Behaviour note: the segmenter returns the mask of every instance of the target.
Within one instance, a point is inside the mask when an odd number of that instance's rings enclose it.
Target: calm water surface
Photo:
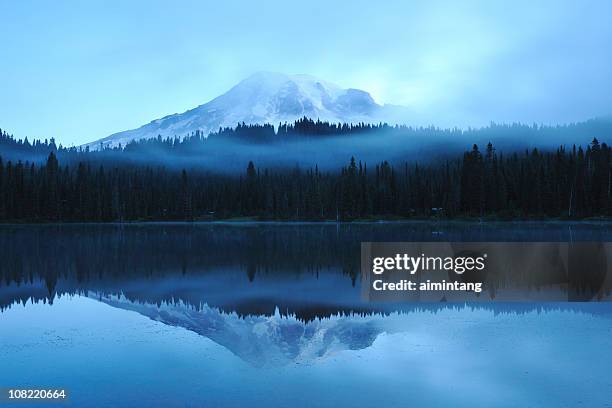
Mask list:
[[[394,305],[366,303],[360,298],[359,247],[361,241],[612,241],[612,228],[609,224],[527,223],[505,224],[423,223],[330,224],[176,224],[1,226],[0,234],[0,387],[59,387],[69,389],[70,399],[60,406],[183,406],[232,407],[253,406],[336,407],[340,406],[439,407],[612,407],[612,311],[611,302],[505,303],[483,301],[474,304],[424,303]]]

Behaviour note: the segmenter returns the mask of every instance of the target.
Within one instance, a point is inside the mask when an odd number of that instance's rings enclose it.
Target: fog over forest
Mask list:
[[[207,136],[199,131],[183,137],[149,139],[130,142],[124,146],[104,148],[63,147],[57,140],[34,141],[18,139],[0,130],[0,156],[5,160],[40,163],[46,160],[50,152],[56,152],[59,162],[67,164],[80,162],[126,164],[156,164],[178,169],[194,168],[223,173],[243,172],[249,161],[266,168],[297,167],[305,169],[317,167],[322,170],[337,170],[354,156],[364,163],[388,162],[398,164],[408,161],[424,164],[442,161],[455,157],[476,144],[483,149],[490,141],[499,152],[508,154],[536,148],[542,151],[553,150],[560,146],[587,145],[595,138],[605,143],[612,135],[612,118],[602,118],[574,124],[551,126],[516,124],[492,124],[487,127],[475,129],[450,129],[364,124],[331,124],[304,118],[292,124],[238,125],[234,128],[224,128]]]

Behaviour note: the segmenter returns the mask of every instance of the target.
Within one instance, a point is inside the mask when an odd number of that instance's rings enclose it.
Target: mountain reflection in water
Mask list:
[[[58,384],[70,388],[75,406],[245,406],[337,406],[339,400],[346,405],[404,407],[407,400],[418,406],[581,406],[603,406],[610,362],[612,302],[492,302],[489,289],[474,303],[425,302],[370,303],[361,298],[360,241],[612,241],[612,229],[605,223],[537,223],[495,224],[415,222],[411,223],[317,224],[259,223],[0,226],[0,361],[0,382],[12,385]],[[563,289],[538,278],[524,286],[538,300]],[[296,399],[306,388],[316,398]]]

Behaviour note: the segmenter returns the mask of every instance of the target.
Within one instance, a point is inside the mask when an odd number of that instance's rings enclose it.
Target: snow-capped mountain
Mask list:
[[[240,317],[234,313],[225,313],[206,305],[196,308],[181,303],[171,304],[164,303],[159,305],[131,301],[122,296],[105,296],[91,291],[89,296],[116,308],[134,311],[153,320],[176,327],[182,327],[208,338],[221,345],[246,362],[256,367],[273,366],[281,366],[293,362],[310,363],[338,352],[349,350],[359,350],[369,347],[382,332],[392,333],[397,329],[391,324],[382,325],[386,320],[382,315],[362,316],[334,316],[305,323],[291,316],[282,317],[278,312],[271,316],[255,315]],[[398,313],[390,316],[397,319]]]
[[[259,72],[242,81],[222,95],[204,104],[180,114],[173,114],[153,121],[139,128],[116,133],[87,145],[95,149],[101,145],[108,146],[125,145],[129,141],[157,137],[182,137],[198,130],[207,134],[217,130],[221,127],[234,127],[239,123],[254,124],[269,123],[275,125],[286,122],[290,123],[305,116],[312,119],[318,119],[326,121],[347,123],[389,121],[397,113],[398,107],[394,106],[377,104],[368,92],[357,89],[343,89],[333,84],[308,75],[288,75],[270,72]]]

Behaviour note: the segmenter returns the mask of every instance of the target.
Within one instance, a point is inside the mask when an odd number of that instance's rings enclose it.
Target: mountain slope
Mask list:
[[[335,85],[308,75],[290,75],[268,72],[259,72],[242,81],[227,92],[209,102],[180,114],[173,114],[153,121],[139,128],[120,132],[86,145],[92,148],[99,148],[101,144],[108,146],[124,145],[130,141],[160,136],[165,137],[182,137],[198,130],[207,134],[222,127],[232,127],[243,122],[247,124],[262,123],[276,124],[286,122],[291,122],[304,116],[325,121],[349,123],[385,121],[398,112],[396,107],[378,105],[367,92],[356,89],[343,89]]]
[[[181,327],[208,338],[227,349],[244,361],[256,367],[268,367],[281,366],[296,362],[308,364],[346,350],[358,350],[368,348],[382,332],[392,333],[396,330],[390,324],[383,328],[384,323],[405,317],[395,314],[383,319],[381,315],[365,316],[350,315],[346,316],[335,315],[325,319],[319,319],[306,323],[299,320],[292,316],[282,317],[277,310],[273,316],[255,315],[240,317],[234,313],[224,313],[205,304],[198,308],[194,308],[181,303],[155,305],[155,304],[133,302],[121,296],[104,296],[97,293],[90,292],[89,296],[113,307],[136,312],[151,319],[172,326]]]

